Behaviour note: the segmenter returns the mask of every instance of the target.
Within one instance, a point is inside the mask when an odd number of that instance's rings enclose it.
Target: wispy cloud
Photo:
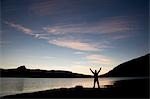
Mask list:
[[[34,58],[47,59],[55,59],[57,57],[51,56],[28,56],[26,57]]]
[[[127,16],[117,16],[113,17],[110,17],[106,18],[102,21],[96,23],[95,26],[98,26],[96,27],[100,33],[115,33],[128,31],[132,31],[134,28],[133,23],[134,25],[134,21],[129,18],[131,17]]]
[[[20,24],[18,24],[11,22],[5,21],[5,25],[6,24],[24,33],[28,35],[34,36],[35,38],[39,39],[43,39],[48,40],[49,39],[48,35],[50,34],[46,33],[43,33],[43,30],[37,32]]]
[[[6,21],[5,23],[29,35],[31,35],[38,39],[42,39],[47,41],[50,45],[51,44],[62,47],[69,48],[82,51],[99,51],[105,48],[109,48],[112,47],[108,44],[103,44],[102,42],[104,41],[96,39],[97,37],[88,36],[89,35],[96,35],[100,38],[103,36],[105,39],[108,38],[107,42],[111,41],[116,40],[127,38],[129,37],[129,35],[127,31],[132,31],[134,28],[134,24],[132,27],[132,22],[129,17],[121,16],[123,17],[119,17],[115,16],[117,17],[112,17],[106,18],[103,20],[98,20],[97,22],[87,23],[82,22],[78,23],[74,23],[70,24],[66,23],[55,24],[53,25],[40,27],[38,33],[29,28],[26,27],[22,25],[9,22]],[[87,35],[88,37],[87,39]],[[73,35],[75,36],[72,36]],[[81,35],[83,36],[80,36]],[[58,39],[59,38],[61,39]]]
[[[91,44],[82,42],[77,40],[71,40],[61,39],[57,39],[55,40],[49,40],[48,42],[51,44],[57,45],[58,46],[65,47],[77,50],[86,51],[98,51],[99,49],[95,46]]]
[[[40,39],[48,40],[49,38],[49,34],[45,33],[41,33],[43,32],[34,34],[35,36],[35,38]]]
[[[11,22],[5,21],[5,25],[6,24],[19,30],[29,35],[34,35],[32,30],[23,26],[24,25],[16,24]]]
[[[86,54],[83,52],[77,51],[79,52],[74,52],[74,54]]]
[[[49,44],[52,44],[57,46],[69,48],[77,50],[86,51],[97,51],[101,49],[106,47],[106,45],[103,45],[103,44],[99,46],[96,44],[91,43],[90,41],[86,41],[86,42],[82,40],[83,39],[76,37],[78,38],[74,37],[68,38],[70,36],[62,37],[58,37],[61,35],[59,35],[52,37],[51,34],[48,33],[41,30],[37,33],[31,29],[27,28],[22,25],[13,23],[12,22],[8,22],[6,21],[5,23],[10,26],[15,28],[15,29],[19,30],[28,35],[34,36],[35,38],[40,39],[46,40]],[[82,54],[78,52],[78,53],[75,54]],[[65,31],[64,31],[65,34],[67,32]],[[63,32],[63,30],[61,31]],[[54,32],[53,30],[52,32]]]
[[[113,60],[110,58],[106,56],[102,55],[99,55],[94,54],[86,56],[86,60],[87,59],[90,61],[88,62],[99,64],[109,64],[109,65],[113,63]]]
[[[113,34],[125,32],[134,30],[135,28],[133,24],[134,24],[134,21],[130,20],[130,18],[128,17],[123,16],[121,17],[113,17],[107,18],[104,20],[100,20],[96,22],[91,23],[87,23],[89,24],[83,22],[76,24],[60,24],[52,26],[43,27],[42,29],[50,34],[56,35],[69,34],[75,33],[76,34],[84,33],[99,34],[110,34],[114,33]]]
[[[115,35],[111,37],[111,39],[116,40],[124,39],[130,37],[129,35]]]
[[[122,32],[129,31],[127,30],[131,30],[133,29],[129,26],[126,25],[128,25],[126,21],[124,20],[113,18],[111,19],[113,20],[108,19],[107,21],[102,22],[98,22],[90,24],[81,23],[79,24],[61,24],[53,26],[47,27],[41,27],[41,28],[40,32],[37,33],[31,29],[24,26],[20,24],[18,24],[11,22],[5,21],[5,25],[6,24],[19,30],[29,35],[34,35],[34,37],[40,39],[44,39],[48,40],[49,38],[49,36],[54,35],[60,36],[61,35],[81,34],[87,34],[85,33],[92,34],[109,34],[112,36],[110,37],[113,39],[121,39],[126,38],[130,35],[121,33]],[[120,34],[114,35],[119,32],[120,32]],[[111,35],[111,34],[113,33],[113,35]]]

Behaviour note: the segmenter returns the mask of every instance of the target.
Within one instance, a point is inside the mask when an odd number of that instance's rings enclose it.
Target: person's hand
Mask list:
[[[101,70],[101,67],[98,72],[98,74]]]

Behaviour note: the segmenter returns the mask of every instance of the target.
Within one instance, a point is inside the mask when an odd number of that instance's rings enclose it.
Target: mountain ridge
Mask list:
[[[149,60],[150,54],[146,54],[146,55],[136,58],[132,59],[117,66],[108,72],[100,76],[103,77],[129,77],[134,76],[132,77],[143,76],[141,77],[145,76],[147,77],[148,75],[149,77]]]
[[[20,67],[13,69],[0,69],[1,78],[2,77],[24,77],[39,78],[88,78],[92,76],[90,75],[81,74],[77,73],[74,73],[70,71],[56,70],[48,70],[32,69],[28,69],[24,66],[20,66]]]
[[[91,75],[87,75],[78,73],[74,73],[70,71],[58,70],[48,70],[32,69],[28,69],[24,66],[20,66],[20,67],[13,69],[0,69],[0,76],[3,77],[22,77],[45,78],[87,78],[92,77]],[[150,54],[146,54],[146,55],[136,58],[133,59],[123,63],[117,66],[113,69],[106,73],[102,75],[99,76],[102,77],[141,77],[149,77],[149,60]]]

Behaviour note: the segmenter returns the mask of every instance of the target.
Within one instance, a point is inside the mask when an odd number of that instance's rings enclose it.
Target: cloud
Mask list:
[[[48,35],[50,34],[44,33],[43,34],[43,30],[41,31],[36,32],[31,29],[26,27],[22,25],[11,22],[5,21],[5,25],[6,24],[14,28],[15,28],[20,31],[28,35],[34,36],[35,38],[39,39],[43,39],[48,40],[49,39]]]
[[[123,17],[119,17],[115,16],[117,17],[112,17],[106,18],[103,20],[98,20],[97,22],[89,23],[88,24],[83,22],[71,24],[65,23],[59,24],[52,26],[43,27],[42,29],[50,34],[56,35],[73,34],[71,33],[78,34],[88,33],[93,34],[110,34],[114,33],[112,34],[120,33],[120,34],[125,32],[134,30],[134,28],[135,28],[133,24],[135,23],[128,17],[122,16]]]
[[[82,51],[98,51],[103,48],[106,48],[107,46],[103,44],[102,43],[99,47],[99,44],[94,44],[89,41],[86,41],[86,42],[81,39],[81,38],[69,36],[62,37],[61,38],[59,33],[58,33],[59,35],[55,36],[53,36],[50,34],[41,30],[39,31],[37,32],[39,33],[34,33],[36,32],[19,24],[15,24],[11,22],[4,22],[9,25],[10,25],[10,26],[15,28],[21,31],[26,34],[33,36],[38,39],[42,39],[48,41],[49,44],[57,45],[57,46],[69,48]],[[54,30],[50,32],[54,32],[54,33],[58,31],[54,31]],[[71,26],[69,25],[64,25],[69,27]],[[63,30],[61,30],[58,32],[62,31],[63,33]],[[75,53],[78,54],[82,54],[80,53]],[[66,32],[65,30],[64,33]],[[58,39],[59,38],[61,39]]]
[[[86,60],[87,58],[91,63],[102,64],[109,64],[109,65],[113,63],[112,59],[106,56],[93,54],[91,55],[86,56]]]
[[[19,30],[29,35],[34,35],[32,30],[23,26],[19,24],[16,24],[11,22],[5,21],[5,25],[6,24]]]
[[[43,33],[38,33],[34,34],[35,36],[35,38],[40,39],[48,40],[49,38],[49,34]]]
[[[81,52],[77,51],[79,52],[74,52],[74,54],[86,54],[83,52]]]
[[[54,40],[50,40],[48,41],[50,45],[51,44],[63,47],[65,47],[77,50],[86,51],[98,51],[99,49],[95,46],[91,44],[82,42],[77,40],[70,40],[60,39],[56,39]]]
[[[26,57],[34,58],[47,59],[55,59],[57,57],[51,56],[28,56]]]
[[[38,39],[42,39],[47,41],[50,44],[57,45],[57,46],[69,48],[82,51],[99,51],[105,48],[113,48],[110,45],[102,42],[107,41],[108,42],[122,39],[127,38],[131,35],[127,34],[130,33],[132,31],[134,26],[132,26],[133,23],[131,19],[131,22],[129,17],[122,16],[120,17],[115,16],[117,17],[112,17],[106,18],[103,20],[99,20],[96,22],[91,22],[87,23],[82,22],[76,23],[68,23],[70,24],[63,22],[65,23],[53,24],[54,25],[40,27],[40,29],[38,32],[38,33],[34,31],[19,24],[15,24],[11,22],[7,22],[7,20],[5,23],[29,35],[31,35]],[[62,39],[57,39],[60,38]]]
[[[97,27],[99,32],[100,30],[100,33],[116,33],[130,31],[134,30],[134,25],[132,24],[136,23],[132,20],[131,21],[131,17],[127,16],[116,16],[114,17],[108,17],[101,21],[96,23],[95,26],[97,26],[96,29]]]
[[[116,35],[112,37],[111,38],[111,39],[116,40],[125,39],[123,38],[128,38],[130,36],[128,35]]]
[[[85,25],[81,23],[82,24],[58,24],[53,26],[47,27],[43,27],[42,29],[50,34],[57,35],[61,35],[59,34],[63,35],[65,34],[80,33],[84,33],[89,32],[85,30],[87,30],[86,27],[82,27],[84,26],[82,25],[87,26]]]

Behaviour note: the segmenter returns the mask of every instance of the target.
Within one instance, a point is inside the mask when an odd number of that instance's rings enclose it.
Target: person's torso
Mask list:
[[[98,78],[98,73],[94,73],[94,78]]]

